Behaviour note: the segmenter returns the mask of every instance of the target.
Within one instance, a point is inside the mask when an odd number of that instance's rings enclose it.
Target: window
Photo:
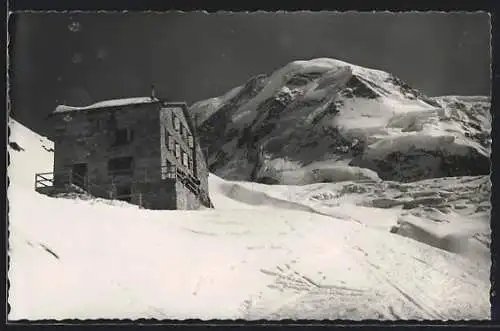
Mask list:
[[[184,140],[187,140],[188,138],[188,131],[186,127],[183,127],[183,129],[182,136]]]
[[[177,143],[175,143],[175,157],[179,160],[181,156],[181,152],[180,145]]]
[[[194,147],[194,140],[192,135],[188,135],[188,142],[189,148],[193,149]]]
[[[170,161],[166,160],[166,164],[165,165],[162,169],[162,175],[163,173],[162,179],[171,178],[175,179],[176,177],[176,168]]]
[[[108,117],[105,121],[105,126],[111,129],[116,129],[117,127],[117,122],[116,117],[114,112],[110,112],[108,113]]]
[[[129,144],[133,139],[133,130],[132,130],[128,128],[126,129],[119,129],[115,130],[115,137],[114,146],[117,146]]]
[[[178,117],[174,115],[173,114],[174,125],[174,129],[178,132],[180,131],[180,121]]]
[[[94,113],[90,113],[86,116],[88,121],[88,124],[95,127],[98,130],[104,129],[106,126],[106,119],[104,118],[103,117],[101,113],[95,112]]]
[[[169,135],[168,148],[171,151],[175,150],[174,149],[174,137],[171,135]]]
[[[60,123],[54,127],[56,134],[61,134],[65,132],[66,130],[66,126],[62,123]]]
[[[192,171],[194,171],[193,163],[193,159],[192,158],[188,156],[189,169]]]
[[[183,157],[182,162],[185,167],[188,167],[188,157],[187,153],[183,151],[182,154]]]
[[[174,137],[170,134],[169,133],[167,129],[165,127],[165,143],[167,147],[168,150],[172,151],[174,148]]]
[[[121,157],[117,158],[109,159],[108,164],[108,173],[111,175],[131,175],[133,172],[133,158],[131,157]]]

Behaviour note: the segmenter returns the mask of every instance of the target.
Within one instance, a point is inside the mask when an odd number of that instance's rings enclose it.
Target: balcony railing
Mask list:
[[[68,191],[66,192],[74,191],[82,193],[86,193],[97,196],[106,197],[110,196],[109,190],[93,182],[89,181],[88,177],[76,173],[70,169],[53,173],[40,173],[35,175],[35,191],[42,191],[51,188],[58,188],[61,192]]]
[[[132,170],[121,170],[110,172],[110,179],[97,182],[90,181],[88,177],[80,175],[70,169],[53,173],[40,173],[35,175],[35,191],[42,191],[52,187],[57,188],[88,193],[90,195],[107,198],[125,198],[130,195],[122,196],[118,196],[114,194],[114,190],[110,190],[109,186],[119,182],[119,177],[129,177],[132,182],[157,182],[169,179],[178,180],[183,183],[186,187],[196,195],[201,197],[202,193],[200,186],[200,180],[176,167],[177,166],[162,166],[153,169],[149,168],[136,168]]]
[[[35,190],[41,188],[54,186],[54,173],[50,172],[51,173],[39,173],[35,175]]]

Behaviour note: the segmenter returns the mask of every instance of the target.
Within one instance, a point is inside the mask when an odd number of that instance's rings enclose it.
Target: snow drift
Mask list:
[[[197,211],[150,211],[122,202],[74,197],[52,198],[38,194],[33,189],[34,173],[52,169],[52,143],[10,119],[9,208],[9,320],[30,319],[102,318],[213,319],[298,319],[483,319],[489,318],[489,261],[482,255],[490,237],[486,227],[488,183],[486,177],[466,177],[431,180],[406,184],[368,180],[293,186],[260,184],[248,182],[230,182],[214,175],[210,176],[210,195],[217,209]],[[446,237],[450,228],[467,235],[469,244],[466,250],[459,250],[453,245],[439,247],[434,238]],[[435,195],[446,197],[445,201],[421,200]],[[429,235],[409,229],[408,224],[424,229]]]
[[[207,148],[210,168],[212,172],[227,179],[286,183],[288,176],[280,173],[291,169],[275,167],[273,176],[258,176],[266,166],[264,160],[279,160],[278,164],[294,164],[304,172],[306,185],[314,178],[315,162],[322,161],[343,168],[331,168],[326,178],[320,177],[317,181],[336,181],[336,169],[345,174],[347,167],[360,167],[375,171],[380,178],[388,180],[411,181],[438,177],[489,174],[490,130],[489,97],[452,97],[429,98],[392,75],[382,71],[365,68],[333,59],[321,58],[308,61],[295,61],[269,75],[259,75],[221,97],[198,102],[191,106],[192,115],[201,119],[198,123],[203,145]]]

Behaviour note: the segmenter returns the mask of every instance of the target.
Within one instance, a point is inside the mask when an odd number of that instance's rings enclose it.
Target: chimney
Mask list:
[[[153,101],[156,97],[155,92],[155,86],[153,85],[151,85],[151,98]]]

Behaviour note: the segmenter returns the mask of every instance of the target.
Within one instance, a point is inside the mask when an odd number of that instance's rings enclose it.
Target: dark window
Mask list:
[[[106,121],[106,126],[111,129],[116,128],[117,124],[116,117],[114,112],[110,112],[109,114],[108,112],[108,117]]]
[[[133,139],[133,130],[132,130],[128,128],[126,129],[119,129],[115,130],[115,138],[114,145],[117,146],[129,144]]]
[[[177,143],[175,143],[175,156],[179,161],[181,157],[181,152],[180,145]]]
[[[165,145],[168,146],[169,146],[170,136],[170,135],[167,129],[166,128],[164,129],[165,135]]]
[[[165,167],[163,167],[162,171],[164,180],[166,178],[176,178],[176,168],[171,162],[167,160],[166,163]]]
[[[165,127],[165,136],[167,149],[170,151],[173,151],[174,149],[174,144],[175,140],[173,136],[169,133],[167,129]]]
[[[170,135],[169,138],[169,145],[168,149],[171,151],[175,150],[174,149],[174,145],[175,141],[173,136]]]
[[[192,158],[188,156],[189,168],[192,172],[194,169],[193,164],[193,160]]]
[[[178,117],[174,115],[173,114],[174,124],[174,128],[178,133],[180,130],[180,121]]]
[[[188,142],[189,148],[192,148],[190,149],[194,148],[194,140],[192,135],[188,135]]]
[[[98,130],[102,128],[101,122],[101,118],[99,113],[90,113],[87,115],[87,119],[90,125],[94,125]]]
[[[63,133],[67,128],[65,124],[67,123],[64,122],[60,122],[54,127],[56,132],[59,133]]]
[[[108,164],[108,172],[112,175],[131,175],[133,172],[133,158],[131,157],[121,157],[117,158],[109,159]]]

